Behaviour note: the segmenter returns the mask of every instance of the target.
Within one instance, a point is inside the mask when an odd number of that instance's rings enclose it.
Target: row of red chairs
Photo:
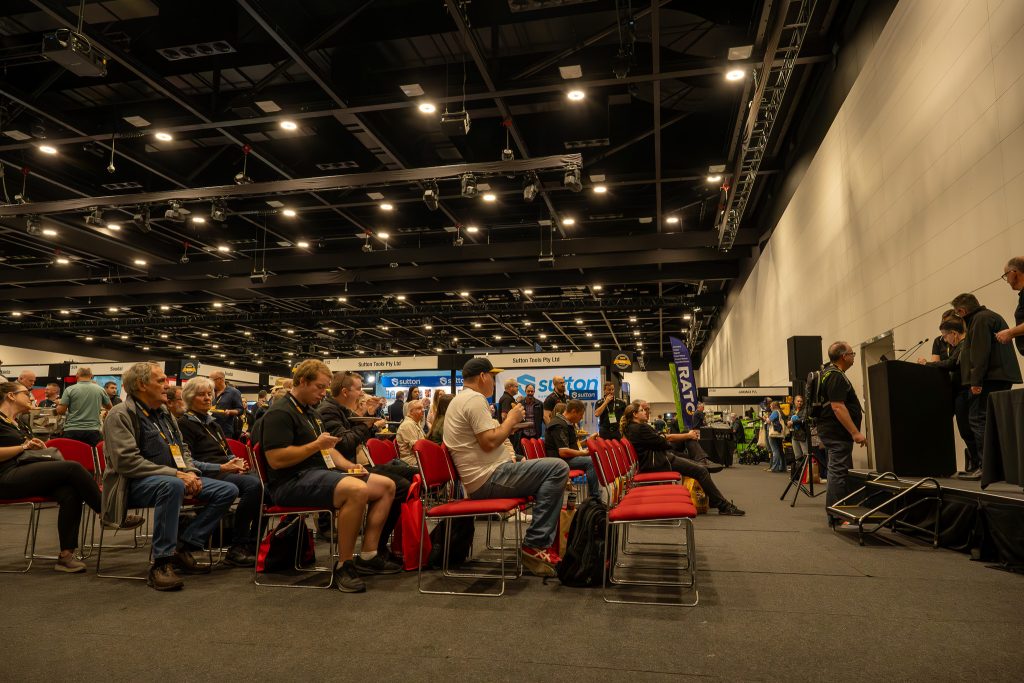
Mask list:
[[[607,520],[602,583],[603,597],[606,602],[637,604],[672,604],[682,606],[695,606],[699,600],[696,582],[696,563],[693,520],[698,514],[686,488],[681,485],[682,477],[676,472],[637,473],[636,451],[627,439],[613,440],[592,437],[586,444],[601,483],[608,492],[610,508]],[[631,599],[609,590],[609,583],[613,586],[659,586],[679,588],[692,593],[692,602],[681,598],[667,603],[654,600]],[[682,527],[685,540],[681,543],[630,542],[630,528],[643,524],[649,534]],[[655,557],[657,564],[646,564],[642,558]],[[659,578],[650,577],[650,570],[656,571]],[[683,571],[686,577],[672,578]]]

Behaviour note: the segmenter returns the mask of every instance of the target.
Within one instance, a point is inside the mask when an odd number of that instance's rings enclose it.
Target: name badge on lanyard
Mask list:
[[[186,465],[181,448],[178,444],[172,443],[169,444],[170,452],[175,462],[176,466],[180,469],[186,469]]]
[[[335,464],[333,460],[329,449],[323,449],[320,451],[323,458],[325,465],[328,469],[335,469]]]

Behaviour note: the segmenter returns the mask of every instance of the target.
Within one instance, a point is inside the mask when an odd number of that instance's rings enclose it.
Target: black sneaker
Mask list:
[[[245,546],[231,546],[225,558],[225,563],[237,567],[254,567],[256,559],[256,555],[248,551]]]
[[[184,586],[183,582],[176,572],[171,562],[161,562],[163,563],[153,565],[150,569],[147,578],[147,585],[158,591],[175,591],[180,590]]]
[[[334,581],[336,586],[341,592],[352,593],[360,593],[365,592],[366,588],[365,582],[360,578],[355,566],[354,561],[350,560],[334,569]]]
[[[737,516],[741,516],[745,515],[745,511],[737,507],[733,503],[729,502],[723,506],[718,508],[718,515]]]
[[[379,553],[371,560],[365,560],[357,555],[353,562],[355,569],[359,575],[390,574],[395,574],[402,571],[402,565],[388,559],[383,555]]]

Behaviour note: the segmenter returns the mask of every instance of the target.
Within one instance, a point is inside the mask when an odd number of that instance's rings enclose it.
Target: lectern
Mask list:
[[[875,459],[877,472],[889,471],[903,477],[948,477],[957,472],[953,432],[952,391],[948,372],[937,368],[909,362],[887,361],[868,367]]]

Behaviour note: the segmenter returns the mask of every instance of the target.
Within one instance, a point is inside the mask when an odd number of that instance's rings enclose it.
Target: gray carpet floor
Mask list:
[[[890,535],[859,547],[855,537],[830,531],[824,523],[823,498],[801,498],[794,509],[778,499],[786,480],[757,466],[736,466],[714,476],[722,490],[749,513],[743,518],[703,515],[696,521],[700,606],[688,608],[604,604],[600,591],[568,588],[527,575],[514,583],[501,599],[418,595],[415,574],[373,578],[366,594],[254,587],[246,570],[224,569],[207,576],[189,577],[182,593],[160,594],[139,583],[55,572],[42,560],[26,575],[1,574],[0,681],[106,680],[332,680],[433,681],[456,677],[464,681],[827,681],[1019,681],[1023,658],[1020,635],[1024,627],[1024,578],[969,561],[966,556]],[[19,554],[24,526],[22,514],[0,509],[0,563],[10,567]],[[52,512],[42,522],[40,551],[52,551],[56,542]],[[144,550],[131,559],[140,570],[146,561]]]

